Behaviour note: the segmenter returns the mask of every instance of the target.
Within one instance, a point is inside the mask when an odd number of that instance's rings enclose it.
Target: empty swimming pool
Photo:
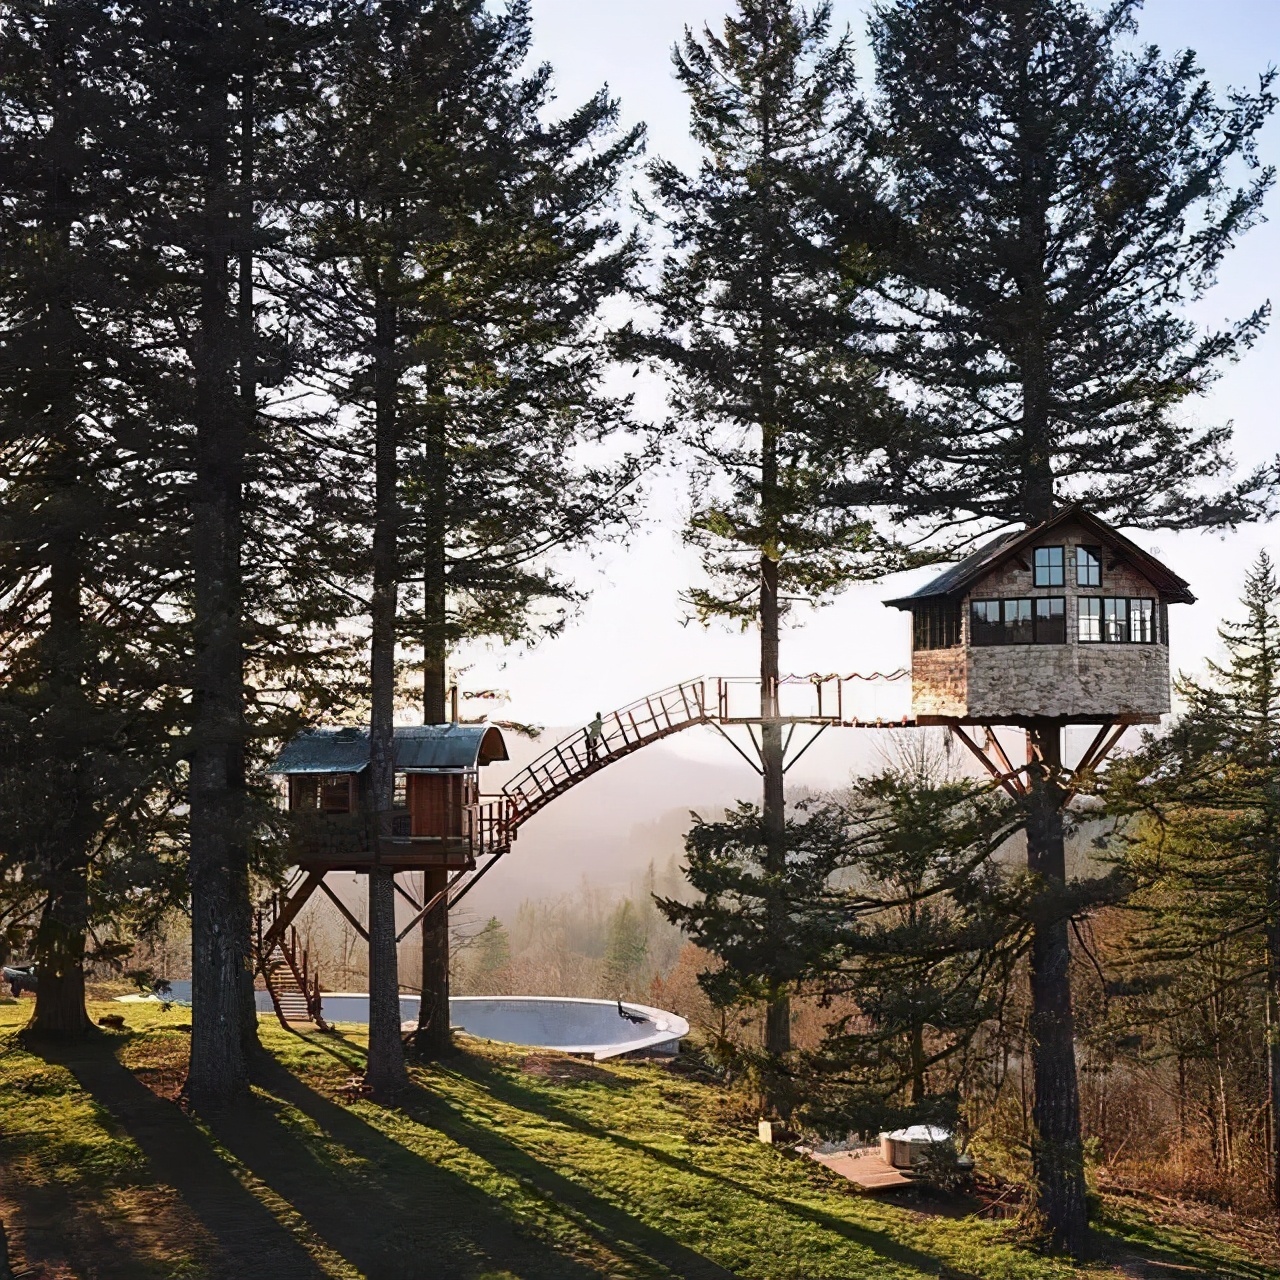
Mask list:
[[[688,1022],[674,1013],[628,1002],[559,997],[519,996],[468,996],[449,999],[452,1026],[476,1037],[498,1042],[548,1048],[601,1060],[633,1052],[675,1053],[689,1030]],[[368,997],[366,993],[325,993],[322,998],[322,1014],[329,1022],[368,1022]],[[418,997],[401,995],[401,1017],[407,1022],[417,1022]],[[270,999],[264,991],[259,993],[260,1008],[265,996],[265,1012],[270,1010]]]

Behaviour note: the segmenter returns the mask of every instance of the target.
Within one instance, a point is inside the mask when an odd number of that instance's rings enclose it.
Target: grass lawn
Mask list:
[[[1098,1237],[1102,1260],[1083,1268],[1040,1256],[1019,1244],[1008,1225],[966,1214],[966,1203],[860,1196],[835,1174],[759,1144],[737,1100],[650,1063],[593,1064],[472,1042],[445,1066],[414,1070],[415,1090],[396,1110],[342,1099],[339,1087],[362,1066],[361,1032],[291,1034],[264,1019],[261,1034],[271,1056],[257,1069],[253,1102],[212,1120],[188,1115],[175,1101],[184,1070],[189,1012],[120,1004],[130,1027],[92,1046],[32,1054],[15,1038],[31,1004],[0,1004],[0,1208],[19,1259],[41,1276],[95,1280],[351,1278],[518,1278],[687,1277],[691,1280],[843,1280],[945,1276],[963,1280],[1044,1280],[1073,1276],[1280,1277],[1224,1242],[1156,1224],[1131,1204],[1110,1206]]]

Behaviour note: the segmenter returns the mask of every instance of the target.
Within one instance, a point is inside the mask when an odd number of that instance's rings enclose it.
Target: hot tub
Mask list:
[[[639,1004],[623,1003],[622,1008],[630,1017],[620,1014],[618,1001],[560,997],[522,996],[450,997],[451,1025],[476,1037],[497,1042],[549,1048],[572,1054],[589,1055],[600,1060],[638,1051],[671,1054],[677,1053],[680,1040],[689,1034],[689,1022],[675,1014]],[[321,1014],[330,1022],[368,1023],[368,993],[323,993]],[[416,1026],[419,997],[402,994],[400,998],[401,1019]],[[260,1011],[271,1012],[270,996],[262,990],[256,994]]]

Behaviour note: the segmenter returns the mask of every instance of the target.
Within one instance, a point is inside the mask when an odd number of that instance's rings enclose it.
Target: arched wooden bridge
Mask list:
[[[622,758],[650,744],[697,725],[752,726],[775,720],[794,731],[798,726],[872,728],[910,727],[910,719],[858,718],[852,686],[894,682],[909,677],[908,670],[887,673],[791,676],[780,681],[772,697],[772,715],[763,715],[760,679],[747,677],[702,677],[681,682],[601,716],[598,734],[589,725],[567,735],[511,778],[497,796],[484,797],[469,815],[477,865],[454,874],[447,889],[430,900],[400,932],[401,939],[446,896],[450,907],[460,901],[513,845],[521,826],[558,796]]]
[[[445,888],[423,903],[401,890],[416,912],[397,934],[401,941],[445,900],[449,908],[458,903],[511,848],[522,825],[559,796],[619,760],[648,745],[697,725],[711,725],[723,732],[726,727],[780,723],[787,731],[784,749],[801,726],[810,726],[814,732],[791,758],[793,763],[826,727],[891,728],[910,726],[910,719],[862,718],[855,714],[856,697],[853,688],[907,679],[909,672],[900,670],[885,674],[792,676],[782,679],[764,700],[759,678],[705,677],[684,681],[608,713],[561,739],[512,777],[497,795],[483,797],[467,810],[465,833],[475,854],[472,866],[453,872]],[[313,890],[322,889],[359,933],[366,932],[339,897],[326,887],[324,868],[300,869],[282,893],[274,894],[260,907],[256,917],[257,965],[282,1023],[306,1017],[322,1025],[320,987],[292,925]],[[750,763],[750,757],[734,742],[735,747]]]

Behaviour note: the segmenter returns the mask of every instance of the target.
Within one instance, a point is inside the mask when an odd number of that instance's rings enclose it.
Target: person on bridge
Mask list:
[[[594,761],[598,758],[600,742],[602,738],[603,725],[601,713],[597,711],[594,719],[585,727],[586,741],[586,750],[588,761]]]

